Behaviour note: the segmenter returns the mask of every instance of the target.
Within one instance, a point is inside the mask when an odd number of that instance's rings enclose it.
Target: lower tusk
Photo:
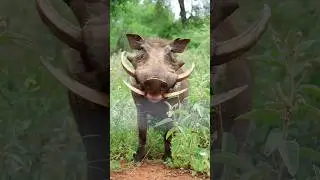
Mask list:
[[[146,94],[141,90],[139,89],[134,87],[125,81],[123,79],[124,84],[130,89],[134,92],[140,95],[144,96]]]
[[[78,82],[71,78],[67,75],[61,70],[54,67],[47,61],[43,59],[41,59],[43,65],[53,74],[56,79],[70,90],[85,99],[100,105],[107,107],[109,107],[109,100],[108,95],[102,92],[97,91],[86,86]]]
[[[188,89],[189,88],[185,88],[185,89],[178,91],[170,93],[164,94],[164,98],[168,98],[168,99],[178,96],[183,93],[187,91]]]

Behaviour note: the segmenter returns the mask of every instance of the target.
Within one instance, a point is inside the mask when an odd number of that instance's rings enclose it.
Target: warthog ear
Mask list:
[[[174,53],[182,53],[185,49],[187,45],[191,40],[189,39],[182,39],[178,38],[176,39],[170,44],[171,50]]]
[[[135,49],[140,50],[142,48],[141,45],[144,41],[144,39],[140,36],[136,34],[126,34],[129,44],[132,49]]]

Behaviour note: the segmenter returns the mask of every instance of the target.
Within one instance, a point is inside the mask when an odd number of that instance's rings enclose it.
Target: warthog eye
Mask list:
[[[134,59],[135,63],[139,63],[143,61],[145,59],[146,55],[146,51],[142,49],[141,51],[140,49],[134,57]]]

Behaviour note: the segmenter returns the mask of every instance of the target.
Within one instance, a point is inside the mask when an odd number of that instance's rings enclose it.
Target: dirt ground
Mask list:
[[[148,161],[148,162],[144,161],[140,166],[131,167],[127,169],[124,169],[119,172],[111,172],[111,180],[209,180],[209,178],[208,177],[200,176],[192,176],[190,171],[188,170],[175,169],[171,169],[167,167],[162,163],[156,162],[158,163]]]

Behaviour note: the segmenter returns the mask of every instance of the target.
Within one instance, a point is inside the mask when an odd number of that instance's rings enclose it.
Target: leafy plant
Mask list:
[[[317,174],[317,167],[313,165],[320,162],[316,159],[309,161],[305,158],[310,158],[320,154],[314,149],[309,147],[305,147],[305,143],[301,142],[301,134],[291,131],[302,123],[297,118],[301,113],[310,117],[320,118],[320,109],[310,103],[310,95],[314,98],[319,98],[320,94],[320,88],[311,84],[307,84],[307,78],[312,71],[312,66],[318,59],[307,56],[309,49],[317,42],[313,40],[303,41],[300,35],[290,31],[285,38],[281,38],[277,33],[273,32],[272,36],[275,48],[269,48],[272,50],[265,50],[264,54],[257,56],[251,57],[251,59],[257,60],[267,66],[270,72],[269,78],[276,81],[273,87],[269,88],[266,93],[270,94],[269,99],[263,104],[262,108],[254,109],[250,112],[242,115],[237,118],[255,119],[257,126],[252,128],[249,146],[249,157],[244,158],[235,154],[234,149],[223,149],[221,153],[214,154],[212,158],[215,162],[219,162],[225,164],[225,170],[222,179],[244,179],[267,180],[275,179],[282,180],[295,178],[298,179],[304,179],[311,178],[310,171],[314,166],[314,170]],[[228,143],[235,144],[231,134],[224,134],[223,147]],[[313,152],[313,154],[305,155],[306,148]],[[302,167],[302,164],[310,167],[308,171]],[[234,170],[239,169],[241,173]]]

